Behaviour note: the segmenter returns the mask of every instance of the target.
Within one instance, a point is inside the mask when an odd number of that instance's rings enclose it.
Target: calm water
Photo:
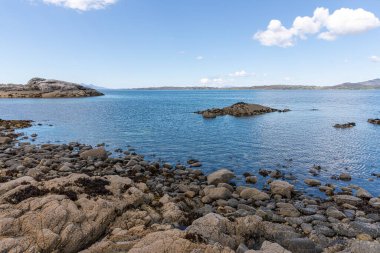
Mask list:
[[[321,165],[324,169],[318,179],[324,182],[332,182],[339,185],[350,184],[329,179],[331,175],[347,171],[354,177],[350,183],[361,185],[376,195],[380,194],[379,179],[369,182],[372,172],[380,173],[380,127],[366,122],[368,118],[380,117],[380,91],[105,91],[106,96],[102,97],[75,99],[0,99],[0,117],[6,119],[31,119],[44,125],[25,130],[28,134],[35,133],[39,134],[36,143],[78,141],[89,144],[108,143],[109,149],[133,147],[137,152],[146,156],[149,161],[158,159],[174,163],[178,161],[183,163],[190,158],[199,159],[203,165],[202,169],[207,173],[222,167],[233,169],[238,174],[237,183],[241,183],[241,173],[248,172],[255,174],[260,168],[277,169],[296,175],[298,179],[297,188],[306,188],[310,194],[318,194],[318,190],[305,187],[303,179],[311,177],[307,171],[315,164]],[[202,109],[227,106],[240,101],[262,104],[280,109],[289,108],[293,111],[286,113],[273,113],[255,117],[235,118],[228,116],[207,120],[192,112]],[[351,129],[335,129],[331,125],[354,121],[358,125]],[[265,180],[259,177],[259,185]]]

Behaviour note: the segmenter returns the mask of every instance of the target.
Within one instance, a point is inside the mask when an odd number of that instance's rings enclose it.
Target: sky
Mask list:
[[[380,78],[380,0],[294,0],[290,1],[280,0],[189,0],[185,1],[173,0],[0,0],[0,83],[25,83],[34,76],[102,86],[112,88],[125,88],[163,86],[216,86],[220,87],[283,84],[308,85],[333,85],[345,82],[354,82]]]

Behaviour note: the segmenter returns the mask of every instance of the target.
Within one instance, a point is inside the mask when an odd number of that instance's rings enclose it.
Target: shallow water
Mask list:
[[[239,176],[235,182],[242,184],[242,175],[245,171],[256,175],[259,168],[276,169],[293,174],[299,179],[295,182],[300,190],[304,188],[311,194],[320,194],[317,189],[306,187],[303,183],[303,179],[312,177],[308,171],[314,164],[321,165],[323,170],[317,178],[323,182],[331,182],[339,185],[358,184],[376,195],[380,195],[380,180],[370,175],[375,172],[380,174],[380,126],[367,123],[367,118],[380,118],[380,91],[145,91],[105,91],[106,96],[100,97],[73,99],[0,99],[0,117],[4,119],[31,119],[44,125],[24,130],[27,134],[35,133],[39,135],[35,143],[77,141],[89,144],[108,143],[109,149],[133,147],[137,153],[144,154],[148,160],[160,159],[164,161],[185,163],[188,158],[199,159],[204,165],[200,168],[207,173],[222,167],[230,168]],[[286,113],[272,113],[254,117],[235,118],[228,116],[207,120],[192,112],[203,109],[227,106],[240,101],[260,104],[279,109],[289,108],[293,111]],[[353,177],[352,181],[347,183],[330,179],[331,175],[348,171]],[[335,123],[357,122],[356,128],[348,129],[336,129],[332,127]],[[259,177],[259,187],[263,184],[265,178]],[[368,178],[374,178],[372,183]]]

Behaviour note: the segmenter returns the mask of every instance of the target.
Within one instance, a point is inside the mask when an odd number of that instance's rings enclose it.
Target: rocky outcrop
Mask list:
[[[357,123],[351,122],[347,122],[349,123],[340,124],[336,124],[335,123],[334,128],[351,128],[357,125],[355,124]]]
[[[380,119],[376,118],[377,119],[368,119],[368,123],[379,125],[380,125]]]
[[[258,115],[273,112],[286,112],[291,111],[288,109],[280,110],[256,104],[250,104],[242,102],[240,102],[227,107],[225,107],[220,109],[216,108],[195,112],[199,114],[200,114],[205,118],[214,118],[218,116],[230,115],[235,117],[250,116]]]
[[[97,91],[97,90],[85,87],[78,84],[62,81],[50,79],[37,78],[33,78],[25,85],[18,85],[12,84],[4,85],[0,85],[0,98],[54,98],[77,97],[84,97],[99,96],[103,95],[102,93]]]

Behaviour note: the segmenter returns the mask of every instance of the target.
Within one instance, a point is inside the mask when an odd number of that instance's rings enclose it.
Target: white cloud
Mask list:
[[[242,71],[237,71],[233,73],[230,73],[229,76],[232,77],[247,77],[255,74],[253,73],[249,73],[244,70],[240,70]]]
[[[73,9],[81,11],[96,10],[103,9],[109,5],[115,4],[118,0],[43,0],[43,2],[47,4],[51,4],[64,7]]]
[[[197,56],[196,59],[199,60],[203,60],[205,58],[202,56]]]
[[[380,57],[375,55],[371,56],[368,58],[373,62],[377,62],[375,63],[380,62]]]
[[[222,78],[218,77],[219,78],[204,78],[200,79],[200,83],[204,85],[219,85],[223,84],[227,82],[228,81]]]
[[[294,46],[297,39],[307,39],[308,35],[318,34],[318,38],[329,41],[335,40],[337,37],[350,34],[354,34],[363,32],[380,27],[380,20],[372,13],[363,9],[354,9],[342,8],[337,10],[330,14],[328,8],[316,8],[312,17],[307,16],[301,17],[296,17],[291,28],[287,28],[282,25],[281,21],[277,20],[271,20],[266,31],[259,31],[254,35],[254,39],[259,41],[262,45],[269,46],[289,47]]]
[[[257,32],[254,36],[254,40],[255,39],[259,41],[264,45],[267,46],[272,46],[289,47],[294,45],[294,34],[292,30],[288,29],[285,28],[279,20],[271,20],[268,26],[266,31],[261,31]]]

